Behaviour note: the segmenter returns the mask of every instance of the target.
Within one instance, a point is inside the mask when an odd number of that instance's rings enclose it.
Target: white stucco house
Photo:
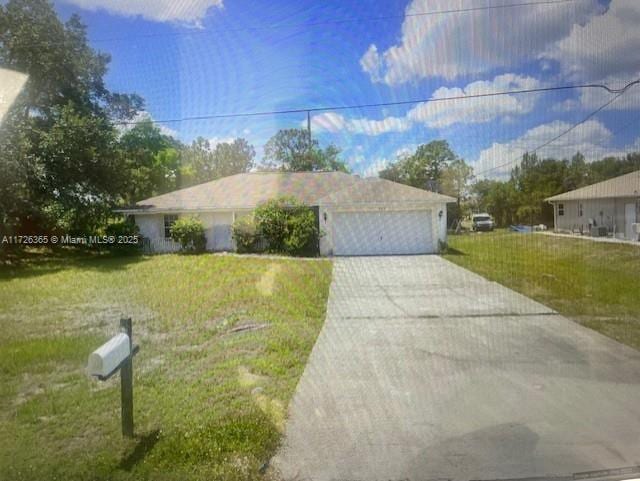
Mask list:
[[[366,179],[340,172],[257,172],[238,174],[143,200],[128,208],[117,210],[122,214],[132,215],[146,241],[148,249],[154,252],[169,252],[178,250],[179,246],[170,239],[169,229],[179,216],[197,216],[205,225],[208,251],[233,251],[235,247],[231,227],[237,218],[248,215],[261,203],[280,196],[292,196],[315,210],[319,229],[323,234],[320,240],[319,251],[322,256],[341,255],[369,255],[434,253],[438,251],[439,241],[446,242],[447,204],[455,202],[455,198],[377,178]]]
[[[606,228],[608,234],[620,239],[633,240],[638,240],[637,225],[640,221],[640,170],[545,199],[554,206],[554,227],[557,232],[590,233],[593,226]]]

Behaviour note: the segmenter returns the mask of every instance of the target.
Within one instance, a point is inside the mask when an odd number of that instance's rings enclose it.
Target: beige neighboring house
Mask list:
[[[258,172],[234,175],[140,201],[133,206],[117,211],[133,216],[147,245],[147,249],[153,252],[170,252],[178,250],[179,246],[170,239],[169,231],[172,223],[181,216],[197,216],[206,228],[207,249],[213,251],[235,251],[231,227],[236,219],[250,214],[260,204],[280,196],[292,196],[314,209],[321,233],[319,249],[321,255],[369,255],[434,253],[438,251],[439,241],[446,242],[447,203],[455,202],[454,198],[377,178],[366,179],[340,172]]]
[[[554,222],[555,230],[561,232],[574,232],[587,233],[591,232],[591,227],[606,227],[608,234],[620,239],[633,240],[638,240],[637,225],[640,221],[640,171],[636,171],[621,176],[571,191],[545,199],[554,206]]]

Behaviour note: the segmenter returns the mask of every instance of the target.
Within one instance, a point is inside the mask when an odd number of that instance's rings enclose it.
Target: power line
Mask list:
[[[214,114],[167,119],[153,120],[147,119],[143,120],[114,122],[118,125],[135,125],[140,123],[149,122],[158,124],[177,123],[185,121],[192,121],[250,117],[290,114],[348,110],[395,106],[423,103],[431,103],[494,97],[508,95],[561,91],[565,90],[593,88],[603,89],[610,93],[624,93],[630,86],[640,83],[640,79],[626,85],[620,89],[615,89],[603,84],[582,84],[502,91],[477,94],[452,96],[448,97],[412,99],[412,100],[346,105],[313,107],[266,111]]]
[[[530,153],[534,153],[549,145],[572,131],[579,126],[583,124],[599,113],[610,105],[627,92],[629,88],[633,87],[635,85],[640,84],[640,78],[627,84],[623,88],[611,92],[616,94],[615,96],[590,113],[579,121],[551,139],[539,145],[532,150],[528,151]],[[493,167],[474,174],[476,177],[495,170],[502,168],[520,161],[521,156],[518,157],[505,163]],[[629,126],[628,124],[625,128]]]
[[[543,0],[539,1],[532,1],[509,4],[492,5],[454,9],[437,10],[404,14],[398,14],[370,17],[355,17],[340,19],[293,23],[277,23],[269,25],[224,29],[202,30],[186,32],[178,32],[147,34],[125,37],[116,37],[93,40],[92,43],[96,43],[124,41],[137,38],[152,38],[170,36],[191,36],[212,33],[269,30],[274,30],[286,28],[314,27],[319,26],[334,25],[350,23],[369,22],[374,22],[398,19],[434,16],[438,15],[471,13],[481,11],[538,6],[550,6],[571,3],[585,0]]]
[[[273,30],[288,28],[299,28],[356,23],[376,22],[396,19],[415,18],[451,14],[462,14],[485,11],[514,8],[521,8],[535,6],[552,6],[578,2],[587,0],[540,0],[507,4],[491,5],[454,9],[435,10],[431,11],[368,17],[355,17],[340,19],[293,23],[276,23],[269,25],[241,27],[235,28],[216,28],[209,30],[197,30],[173,32],[152,33],[128,36],[99,38],[90,40],[91,44],[129,41],[134,40],[167,37],[196,36],[229,32]],[[19,45],[23,48],[41,45],[47,45],[47,41]]]

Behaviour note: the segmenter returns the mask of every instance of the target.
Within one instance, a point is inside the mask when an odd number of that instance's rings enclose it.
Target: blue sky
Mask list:
[[[91,45],[113,56],[106,82],[111,90],[138,93],[145,98],[149,115],[158,120],[217,114],[398,101],[588,82],[605,82],[616,87],[640,76],[640,2],[633,0],[577,0],[554,4],[425,16],[421,13],[450,9],[518,3],[514,0],[306,1],[180,0],[57,0],[56,7],[63,18],[78,12],[88,27]],[[516,95],[483,99],[316,113],[312,123],[314,135],[324,144],[333,142],[343,150],[343,158],[355,172],[371,176],[399,155],[433,139],[447,139],[455,150],[480,172],[504,164],[553,137],[611,98],[605,91],[586,91]],[[579,149],[591,160],[640,148],[640,87],[635,87],[600,114],[540,152],[544,155],[568,156]],[[239,136],[247,138],[261,155],[263,145],[279,128],[300,127],[305,121],[304,113],[256,118],[186,121],[165,125],[185,143],[199,136],[219,141]],[[509,168],[496,168],[485,175],[503,176]]]

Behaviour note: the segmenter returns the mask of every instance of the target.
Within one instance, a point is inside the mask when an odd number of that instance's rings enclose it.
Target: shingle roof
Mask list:
[[[279,196],[292,196],[308,205],[319,205],[320,201],[325,204],[338,203],[413,202],[454,202],[453,198],[380,179],[362,179],[356,176],[338,172],[258,172],[238,174],[146,199],[136,203],[133,207],[119,210],[123,212],[148,211],[186,211],[211,210],[231,208],[253,208],[261,203]]]
[[[255,173],[244,173],[218,179],[208,182],[139,201],[131,209],[121,209],[125,211],[171,211],[219,209],[232,208],[253,208],[261,203],[279,196],[293,196],[302,202],[311,205],[316,204],[318,199],[338,189],[349,187],[358,181],[357,177],[339,172],[303,172],[297,173],[275,172],[257,172]]]
[[[449,203],[456,202],[455,198],[398,183],[384,179],[374,178],[362,179],[356,186],[336,191],[323,198],[318,202],[322,205],[341,204],[350,204],[395,203],[417,203],[421,202],[440,203]]]
[[[591,199],[631,197],[636,197],[640,196],[640,170],[584,187],[547,198],[547,201],[586,200]]]

